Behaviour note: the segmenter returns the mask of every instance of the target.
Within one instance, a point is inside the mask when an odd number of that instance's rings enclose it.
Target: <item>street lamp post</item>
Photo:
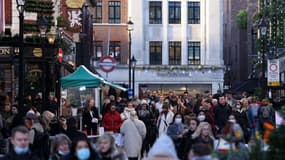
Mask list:
[[[58,115],[61,115],[62,113],[61,106],[60,108],[61,96],[60,80],[61,76],[61,66],[63,55],[61,47],[60,49],[59,46],[57,38],[58,39],[62,40],[59,38],[61,37],[60,32],[56,32],[55,28],[53,27],[51,27],[51,29],[49,33],[47,35],[48,43],[54,45],[56,45],[55,46],[57,50],[57,60],[55,64],[56,76],[55,95],[57,99],[57,111]]]
[[[129,48],[128,61],[129,77],[128,87],[130,90],[131,86],[131,46],[132,40],[131,33],[133,30],[133,26],[134,24],[130,19],[127,23],[128,27],[127,31],[128,29],[129,39]]]
[[[266,37],[267,29],[267,25],[264,19],[263,18],[259,26],[260,30],[260,34],[261,34],[263,40],[262,43],[263,41],[262,57],[262,78],[261,76],[262,80],[261,78],[262,86],[261,84],[262,91],[262,95],[265,99],[265,89],[266,87],[265,82],[266,84],[265,80],[265,76],[266,64],[265,54],[266,50],[265,45],[266,47]]]
[[[24,10],[25,0],[17,0],[17,9],[19,13],[19,78],[18,89],[19,87],[18,94],[18,104],[20,107],[23,106],[24,102],[24,85],[25,73],[24,54],[23,49],[24,51],[24,38],[23,40],[24,32],[23,24],[24,22]]]
[[[46,87],[47,89],[46,84],[46,67],[44,47],[44,41],[42,41],[42,38],[46,37],[46,33],[48,25],[48,21],[45,17],[41,17],[43,18],[40,18],[38,23],[39,27],[40,35],[40,41],[43,55],[42,55],[44,60],[42,65],[43,69],[42,76],[42,107],[46,106],[45,105],[46,99]]]
[[[135,69],[137,60],[136,60],[134,56],[132,56],[131,60],[132,68],[133,72],[131,73],[133,74],[132,77],[133,78],[132,81],[132,90],[133,88],[132,96],[134,99],[135,89]]]

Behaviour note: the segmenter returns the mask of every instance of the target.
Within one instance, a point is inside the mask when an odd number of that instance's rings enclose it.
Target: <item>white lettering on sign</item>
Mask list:
[[[80,17],[81,13],[81,10],[71,10],[73,11],[68,11],[68,19],[70,23],[70,27],[74,27],[77,23],[78,26],[81,26],[82,25],[80,21],[83,19]]]

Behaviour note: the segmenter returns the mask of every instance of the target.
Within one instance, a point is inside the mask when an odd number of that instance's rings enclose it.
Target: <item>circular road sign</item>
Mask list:
[[[277,64],[270,64],[270,71],[272,72],[276,72],[278,68]]]
[[[105,56],[101,57],[101,58],[97,64],[102,71],[108,73],[108,72],[112,72],[115,68],[116,64],[116,60],[112,57],[108,56]]]

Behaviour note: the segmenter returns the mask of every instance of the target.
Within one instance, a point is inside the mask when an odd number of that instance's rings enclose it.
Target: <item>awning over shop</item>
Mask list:
[[[113,83],[106,81],[103,82],[103,83],[112,87],[123,91],[127,91],[127,89],[119,85],[117,85]]]
[[[61,78],[61,85],[63,88],[74,87],[79,87],[84,86],[88,88],[95,88],[100,87],[101,82],[102,83],[121,90],[126,91],[127,89],[118,85],[112,83],[93,73],[88,70],[85,66],[81,65],[81,66],[77,68],[75,72],[65,77]]]

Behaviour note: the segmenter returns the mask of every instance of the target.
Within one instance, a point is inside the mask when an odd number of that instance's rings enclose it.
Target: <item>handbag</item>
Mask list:
[[[219,138],[216,148],[216,150],[221,152],[225,152],[225,153],[231,150],[235,150],[236,148],[234,143],[231,143],[227,141],[223,138]]]
[[[115,144],[119,147],[123,147],[124,145],[124,135],[121,133],[117,133],[113,134],[113,136],[115,140]]]

